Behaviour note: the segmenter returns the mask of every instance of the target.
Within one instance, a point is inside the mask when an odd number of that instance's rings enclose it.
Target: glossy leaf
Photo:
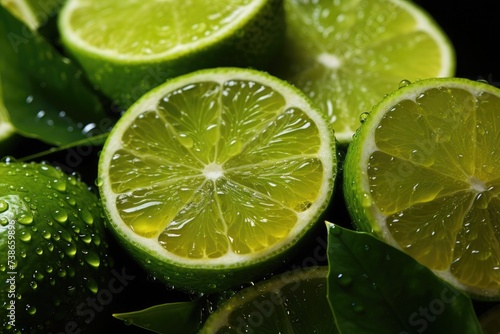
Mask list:
[[[199,300],[188,302],[182,302],[162,304],[134,312],[122,313],[112,315],[116,318],[124,321],[128,324],[137,326],[151,331],[156,333],[181,334],[194,334],[198,332],[202,319],[202,302]]]
[[[328,286],[328,296],[340,333],[375,334],[394,333],[398,334],[417,333],[454,333],[481,334],[481,329],[474,312],[470,298],[439,278],[430,270],[417,262],[408,255],[366,233],[351,231],[327,222],[328,234],[328,259],[329,263]]]
[[[38,138],[48,143],[58,145],[69,143],[86,138],[91,134],[104,132],[108,129],[101,129],[101,122],[105,116],[103,108],[99,99],[86,83],[81,71],[68,59],[64,57],[56,50],[39,34],[26,26],[1,5],[0,8],[0,95],[3,100],[3,104],[9,115],[10,121],[18,133],[28,137]]]

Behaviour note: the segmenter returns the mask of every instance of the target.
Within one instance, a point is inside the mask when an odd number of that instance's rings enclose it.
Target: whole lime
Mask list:
[[[68,324],[74,329],[84,325],[84,317],[78,316],[79,306],[97,293],[104,283],[108,281],[106,276],[112,263],[111,257],[107,255],[107,245],[104,234],[104,221],[99,200],[76,175],[68,175],[48,164],[36,163],[2,162],[0,166],[0,257],[0,305],[0,316],[2,327],[16,333],[47,333],[52,330],[64,329]]]

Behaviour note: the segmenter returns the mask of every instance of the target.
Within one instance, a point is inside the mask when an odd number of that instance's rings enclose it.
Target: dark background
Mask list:
[[[500,8],[496,0],[484,1],[464,1],[422,0],[415,2],[427,11],[442,28],[449,37],[456,51],[456,76],[475,80],[480,79],[487,80],[490,84],[500,87],[500,53],[499,49],[500,39]],[[116,261],[115,268],[119,271],[124,270],[128,275],[135,276],[120,293],[114,294],[111,303],[95,314],[96,318],[91,323],[91,328],[79,333],[151,333],[133,326],[127,326],[121,321],[112,318],[111,313],[132,311],[158,304],[171,301],[189,300],[189,296],[170,290],[160,283],[155,281],[126,256],[117,252],[114,256]],[[98,153],[98,148],[85,154],[86,158],[77,171],[90,183],[95,179],[94,169]],[[488,303],[475,303],[476,308],[479,314],[492,305]],[[58,156],[54,156],[49,159],[59,160],[66,158],[69,152],[63,152]],[[112,249],[121,249],[115,245]]]

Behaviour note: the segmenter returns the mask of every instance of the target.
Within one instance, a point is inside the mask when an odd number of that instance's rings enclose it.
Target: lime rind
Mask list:
[[[382,127],[383,120],[396,104],[405,100],[414,101],[420,98],[428,89],[459,90],[467,92],[472,96],[498,96],[499,92],[497,88],[485,83],[459,78],[435,78],[417,81],[402,87],[385,98],[375,106],[362,125],[355,133],[353,141],[350,145],[344,167],[345,174],[344,195],[354,224],[360,229],[374,233],[390,244],[398,248],[411,253],[405,246],[395,239],[393,233],[400,232],[389,227],[388,219],[404,220],[403,211],[399,210],[388,212],[378,206],[377,201],[370,185],[376,179],[370,180],[371,175],[369,171],[373,154],[382,149],[375,136],[377,129]],[[471,275],[454,268],[461,255],[454,255],[448,258],[448,265],[443,268],[431,268],[437,275],[478,299],[498,299],[500,293],[498,287],[481,287],[469,282],[479,283],[482,279],[469,277]],[[456,183],[456,189],[446,192],[450,196],[457,196],[461,194],[471,194],[463,205],[464,213],[476,205],[477,195],[482,193],[485,189],[481,182],[475,181],[474,176],[465,176],[462,166],[458,175],[448,174],[454,169],[447,169],[447,184]],[[445,201],[444,207],[456,207],[447,213],[451,217],[459,203],[446,203],[446,193],[441,193],[443,188],[437,190],[435,194],[422,194],[428,197],[415,202],[415,206],[438,199]],[[452,249],[456,249],[454,243],[463,224],[463,216],[462,223],[449,230]],[[491,235],[489,242],[483,239],[482,243],[488,243],[492,246],[491,252],[498,252],[498,236]],[[463,116],[470,111],[465,103],[457,106],[458,114]],[[393,189],[377,189],[384,192],[383,198],[390,196],[396,196]],[[425,182],[426,176],[419,172],[419,182]],[[465,137],[467,129],[456,132]],[[478,128],[475,123],[471,130],[476,134]],[[436,263],[435,256],[433,261],[430,252],[429,263]],[[498,254],[493,254],[489,261],[494,261]],[[489,129],[492,134],[494,125],[491,124]],[[492,218],[491,224],[499,223]],[[477,159],[473,158],[466,161],[473,162]],[[422,145],[425,141],[417,138]],[[394,160],[397,156],[388,155]],[[449,165],[453,165],[454,161],[450,160]],[[494,179],[490,185],[494,188]],[[418,234],[412,233],[416,239]],[[401,219],[396,216],[401,213]],[[437,138],[440,142],[444,138]],[[393,173],[395,178],[399,174]],[[433,186],[440,186],[436,182]],[[480,163],[483,167],[487,165]],[[475,252],[472,247],[470,251]],[[407,162],[411,160],[401,160]]]
[[[305,236],[326,208],[332,193],[336,172],[335,137],[324,115],[297,89],[263,72],[254,70],[233,68],[220,68],[199,71],[173,79],[148,93],[130,108],[117,123],[104,146],[99,165],[100,189],[111,227],[125,244],[132,247],[131,253],[151,271],[159,277],[177,286],[200,285],[199,281],[192,278],[194,272],[203,282],[203,277],[207,278],[202,289],[209,289],[206,282],[212,282],[214,275],[217,276],[217,290],[248,279],[249,268],[255,268],[254,273],[261,272],[263,267],[268,269],[285,258],[288,252]],[[194,258],[183,256],[167,251],[158,241],[158,231],[147,237],[141,236],[125,225],[117,211],[116,204],[119,194],[112,190],[110,174],[113,153],[122,149],[123,142],[121,138],[137,117],[145,111],[155,110],[168,92],[173,92],[198,82],[210,82],[222,85],[229,81],[251,81],[266,85],[285,97],[286,103],[281,110],[296,108],[302,110],[312,121],[318,129],[321,141],[315,155],[323,163],[323,174],[317,198],[300,212],[294,212],[297,221],[286,237],[270,246],[255,252],[237,253],[228,251],[222,256],[212,258],[202,257]],[[168,222],[163,222],[159,229],[160,233]],[[190,281],[186,280],[186,275],[190,275]],[[126,193],[132,193],[130,188]],[[212,238],[209,233],[206,238]],[[181,277],[175,277],[174,272]]]

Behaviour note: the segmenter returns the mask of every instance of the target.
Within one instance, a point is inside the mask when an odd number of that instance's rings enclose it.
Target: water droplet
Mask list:
[[[101,187],[103,185],[103,181],[102,178],[97,178],[94,183],[95,183],[96,186]]]
[[[31,281],[30,283],[30,287],[34,290],[36,290],[38,286],[37,282],[35,281]]]
[[[370,250],[370,246],[366,244],[364,246],[365,251],[369,251]]]
[[[183,146],[188,149],[190,149],[194,146],[194,142],[193,138],[188,135],[184,133],[179,133],[178,140],[182,146]]]
[[[407,87],[407,86],[411,85],[411,81],[405,79],[403,80],[399,83],[399,88]]]
[[[77,251],[77,248],[75,244],[73,243],[69,243],[68,242],[67,247],[65,250],[66,255],[72,258],[76,255]]]
[[[60,192],[65,192],[67,187],[66,182],[64,179],[55,179],[53,180],[52,180],[51,184],[50,184],[53,189],[55,189]]]
[[[338,274],[337,277],[337,281],[340,286],[344,288],[345,288],[351,285],[352,283],[352,278],[343,274]]]
[[[5,226],[7,226],[9,222],[9,220],[5,217],[0,217],[0,225]]]
[[[330,233],[335,236],[339,236],[343,233],[342,232],[341,228],[333,224],[332,224],[329,230]]]
[[[373,204],[371,196],[367,193],[363,193],[361,200],[361,205],[365,208],[370,208],[372,205]]]
[[[100,260],[99,256],[96,252],[89,250],[83,250],[82,253],[84,254],[84,258],[86,262],[90,265],[95,268],[98,268],[100,264]]]
[[[480,209],[487,209],[489,204],[489,197],[486,192],[481,192],[483,193],[478,193],[475,198],[475,206]]]
[[[238,154],[242,151],[243,147],[243,145],[241,141],[237,139],[233,139],[229,144],[227,148],[227,154],[230,156],[234,156]]]
[[[485,128],[483,124],[479,123],[477,123],[476,128],[477,134],[481,136],[485,136],[483,135],[487,134],[487,130]]]
[[[43,253],[43,249],[39,247],[37,247],[36,250],[35,250],[38,255],[42,255]]]
[[[35,315],[37,311],[36,307],[29,304],[26,305],[26,310],[29,315]]]
[[[66,277],[67,273],[65,269],[61,268],[60,267],[57,271],[57,275],[62,278]]]
[[[79,213],[80,217],[86,224],[91,225],[93,224],[94,220],[93,216],[92,215],[88,209],[84,208],[82,209],[81,209]]]
[[[34,219],[32,214],[31,213],[23,214],[18,218],[18,222],[21,224],[26,225],[28,225],[32,223]]]
[[[360,123],[364,123],[366,121],[370,114],[369,112],[364,112],[360,114],[359,119]]]
[[[20,232],[20,240],[24,242],[30,242],[32,237],[29,231],[24,230]]]
[[[67,212],[63,209],[59,210],[57,210],[53,213],[53,217],[56,221],[60,223],[64,223],[68,220],[68,216]]]
[[[93,293],[96,294],[98,291],[98,286],[96,281],[92,278],[84,278],[85,281],[86,279],[86,285],[89,290]]]
[[[2,200],[0,200],[0,213],[4,212],[9,209],[9,204],[6,202]]]

